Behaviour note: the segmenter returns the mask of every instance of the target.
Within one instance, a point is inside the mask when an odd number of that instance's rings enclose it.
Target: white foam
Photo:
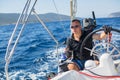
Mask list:
[[[58,54],[56,49],[48,51],[47,54],[50,55],[52,55],[47,57],[49,58],[56,58],[57,60],[57,56],[61,54],[62,53],[64,53],[64,49],[66,49],[64,47],[60,47],[59,49],[58,47]]]
[[[34,80],[41,79],[39,78],[44,76],[45,78],[46,74],[47,73],[43,72],[35,73],[23,71],[24,70],[19,70],[21,71],[17,71],[11,72],[9,74],[9,79],[12,80],[20,79],[21,80],[31,79]]]
[[[37,79],[36,74],[30,74],[29,77],[33,80]]]
[[[14,80],[18,79],[22,80],[29,79],[36,80],[42,78],[46,76],[46,71],[49,72],[51,72],[51,70],[57,68],[57,63],[56,65],[57,59],[56,54],[57,56],[56,52],[57,53],[56,49],[51,50],[47,51],[46,55],[48,55],[47,58],[48,60],[49,58],[49,62],[44,62],[43,66],[42,64],[41,66],[40,62],[38,62],[37,67],[32,68],[33,70],[29,71],[25,70],[16,71],[10,72],[9,71],[9,76],[10,80]],[[62,47],[58,49],[58,54],[64,53],[64,47]],[[34,71],[33,72],[34,69],[34,68],[37,68],[35,70],[39,71],[37,72],[39,73],[33,73]],[[45,59],[41,60],[44,61],[44,60]],[[2,75],[1,73],[0,75]]]

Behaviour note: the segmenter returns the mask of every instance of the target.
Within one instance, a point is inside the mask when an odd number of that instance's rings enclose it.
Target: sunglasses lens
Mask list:
[[[74,26],[71,26],[71,28],[74,28]]]
[[[78,25],[74,26],[71,26],[71,28],[78,28],[80,26]]]

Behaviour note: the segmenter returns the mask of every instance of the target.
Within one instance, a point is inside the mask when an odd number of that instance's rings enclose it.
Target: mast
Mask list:
[[[77,0],[70,0],[70,10],[71,22],[74,18],[75,20],[77,9]]]

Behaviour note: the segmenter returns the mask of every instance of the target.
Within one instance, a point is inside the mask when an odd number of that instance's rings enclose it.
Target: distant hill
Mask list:
[[[68,20],[70,20],[70,16],[60,14],[52,13],[47,13],[45,14],[38,14],[41,19],[45,22],[59,21],[61,17],[62,22],[63,21]],[[16,13],[0,13],[0,25],[11,24],[12,24],[16,23],[18,18],[20,14]],[[29,18],[28,22],[38,22],[37,18],[33,15],[32,14]]]
[[[0,13],[0,25],[9,24],[16,23],[17,19],[19,15],[20,14],[12,13]]]
[[[111,17],[120,17],[120,12],[115,12],[113,13],[112,13],[108,16]]]

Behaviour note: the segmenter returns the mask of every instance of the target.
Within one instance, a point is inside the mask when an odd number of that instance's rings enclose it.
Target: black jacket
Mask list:
[[[83,53],[80,53],[80,48],[82,43],[84,39],[90,32],[88,31],[82,31],[82,36],[80,37],[80,41],[76,41],[73,36],[72,34],[71,38],[68,38],[67,43],[67,47],[69,51],[73,51],[73,53],[74,59],[78,59],[83,60],[93,59],[93,56],[90,56],[90,51],[89,51],[85,49],[83,49]],[[92,49],[92,35],[86,42],[84,47],[86,47],[90,49]],[[71,55],[71,54],[66,52],[67,55]]]

